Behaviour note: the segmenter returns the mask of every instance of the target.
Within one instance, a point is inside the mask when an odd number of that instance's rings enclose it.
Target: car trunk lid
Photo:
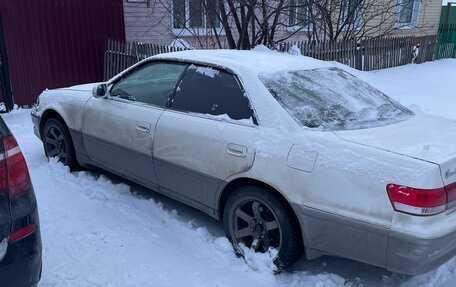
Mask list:
[[[333,132],[344,140],[402,155],[407,156],[437,164],[440,166],[442,178],[444,185],[449,185],[456,182],[456,121],[449,119],[433,116],[418,112],[411,119],[394,124],[375,128],[357,130],[337,131]]]

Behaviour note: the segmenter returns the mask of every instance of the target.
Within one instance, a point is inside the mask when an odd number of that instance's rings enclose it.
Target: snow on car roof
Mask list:
[[[261,46],[249,51],[231,50],[189,50],[157,55],[151,58],[158,59],[167,59],[187,61],[204,63],[224,67],[237,72],[246,72],[259,74],[265,72],[270,72],[288,70],[303,70],[329,67],[334,66],[329,63],[308,57],[291,55],[270,50],[263,46]]]

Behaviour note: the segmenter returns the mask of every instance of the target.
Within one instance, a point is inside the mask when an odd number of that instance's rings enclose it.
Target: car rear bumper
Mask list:
[[[456,255],[456,231],[440,237],[432,238],[422,238],[369,224],[348,218],[324,212],[298,205],[292,205],[300,222],[307,258],[312,259],[324,255],[332,255],[344,257],[385,268],[389,271],[412,275],[424,274],[438,267]]]
[[[456,231],[443,236],[429,239],[425,238],[421,238],[402,233],[392,231],[389,233],[387,255],[387,264],[386,268],[391,271],[414,275],[426,273],[440,266],[456,255]]]
[[[41,277],[42,261],[42,255],[41,238],[38,230],[29,236],[9,245],[7,252],[4,258],[0,263],[0,286],[17,287],[28,287],[37,285]]]

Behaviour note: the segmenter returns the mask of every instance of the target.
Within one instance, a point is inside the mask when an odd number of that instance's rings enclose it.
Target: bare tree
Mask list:
[[[416,16],[417,0],[290,0],[174,0],[170,3],[165,0],[155,0],[166,6],[173,21],[174,28],[179,28],[180,33],[172,32],[176,38],[189,36],[202,47],[241,49],[249,49],[260,44],[271,46],[287,40],[343,40],[370,37],[380,37],[390,35],[406,25],[412,25],[416,28],[421,29],[430,28],[417,26]]]
[[[386,0],[381,1],[371,0],[308,0],[314,9],[314,13],[309,20],[325,39],[336,40],[343,40],[356,38],[373,37],[381,37],[389,35],[402,28],[406,25],[411,25],[419,28],[413,18],[418,13],[416,5],[416,1],[408,1]],[[403,23],[399,22],[404,17],[401,15],[406,15]]]

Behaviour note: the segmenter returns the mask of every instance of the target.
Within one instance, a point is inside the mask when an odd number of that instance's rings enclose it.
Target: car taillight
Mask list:
[[[13,243],[14,242],[22,239],[34,233],[37,229],[37,225],[35,224],[31,224],[17,231],[12,232],[9,237],[9,243]]]
[[[0,153],[0,192],[8,190],[9,192],[9,198],[12,199],[28,191],[31,187],[31,182],[26,162],[22,153],[14,136],[11,135],[3,138],[4,153]],[[11,232],[8,239],[9,244],[27,237],[32,234],[37,230],[37,225],[33,223],[29,223],[29,224]]]
[[[449,203],[455,200],[456,200],[456,182],[447,186],[446,186],[448,202]]]
[[[447,192],[445,187],[434,189],[419,189],[393,184],[387,184],[387,192],[394,209],[397,211],[415,215],[434,215],[446,211],[448,201]]]
[[[4,148],[4,152],[0,154],[0,191],[4,191],[9,190],[9,197],[12,198],[17,196],[27,191],[31,187],[31,183],[28,169],[23,155],[19,147],[15,138],[11,135],[3,138]]]

